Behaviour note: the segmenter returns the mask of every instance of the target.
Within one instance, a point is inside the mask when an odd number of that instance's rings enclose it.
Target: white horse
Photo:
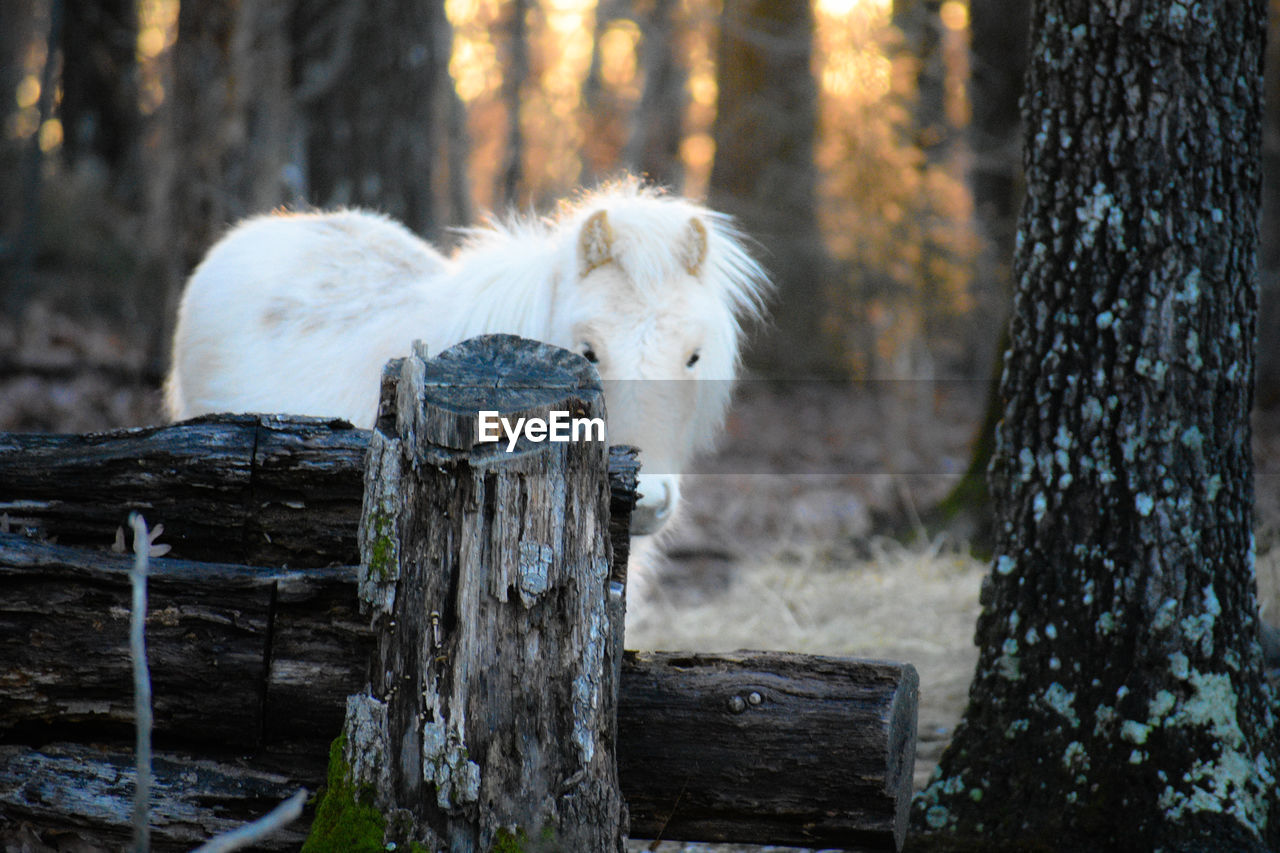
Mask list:
[[[381,368],[389,359],[406,354],[413,339],[422,339],[432,354],[480,333],[511,333],[576,350],[596,365],[604,384],[610,444],[633,444],[641,449],[640,501],[632,528],[637,534],[655,533],[670,519],[679,500],[679,475],[697,451],[707,448],[722,425],[738,363],[742,319],[759,315],[768,281],[725,216],[626,179],[564,206],[553,219],[500,222],[474,231],[452,258],[446,258],[398,224],[380,215],[358,211],[267,215],[244,221],[215,245],[190,278],[179,311],[166,393],[167,413],[176,420],[211,412],[250,411],[339,416],[367,429],[374,422]]]

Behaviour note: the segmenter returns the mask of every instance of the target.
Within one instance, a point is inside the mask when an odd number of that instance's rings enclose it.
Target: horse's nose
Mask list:
[[[640,496],[632,514],[630,528],[632,535],[650,535],[660,530],[671,517],[679,497],[679,487],[674,477],[640,473],[637,479],[637,490]]]

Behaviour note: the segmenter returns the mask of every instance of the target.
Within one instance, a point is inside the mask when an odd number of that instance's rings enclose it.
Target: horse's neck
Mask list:
[[[558,280],[564,267],[559,250],[550,239],[511,236],[504,240],[469,250],[456,258],[457,264],[452,274],[440,278],[440,287],[450,307],[455,334],[459,340],[485,333],[503,332],[546,341],[555,334]]]

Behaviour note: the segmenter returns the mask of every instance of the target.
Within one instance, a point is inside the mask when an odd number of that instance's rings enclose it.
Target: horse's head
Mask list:
[[[576,218],[575,274],[566,303],[567,334],[580,353],[596,365],[604,384],[610,444],[631,444],[641,448],[640,501],[633,516],[633,533],[656,533],[672,516],[680,496],[680,475],[696,452],[708,448],[722,424],[729,401],[739,353],[740,315],[754,307],[762,280],[759,269],[733,238],[722,218],[682,200],[643,193],[603,198],[586,216]]]

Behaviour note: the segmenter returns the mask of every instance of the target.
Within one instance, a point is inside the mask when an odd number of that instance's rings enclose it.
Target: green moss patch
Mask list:
[[[372,804],[372,788],[363,785],[358,791],[352,780],[351,767],[345,762],[344,753],[346,738],[345,734],[335,739],[330,747],[327,781],[325,788],[321,791],[315,819],[308,837],[302,848],[302,853],[384,853],[385,818]]]

